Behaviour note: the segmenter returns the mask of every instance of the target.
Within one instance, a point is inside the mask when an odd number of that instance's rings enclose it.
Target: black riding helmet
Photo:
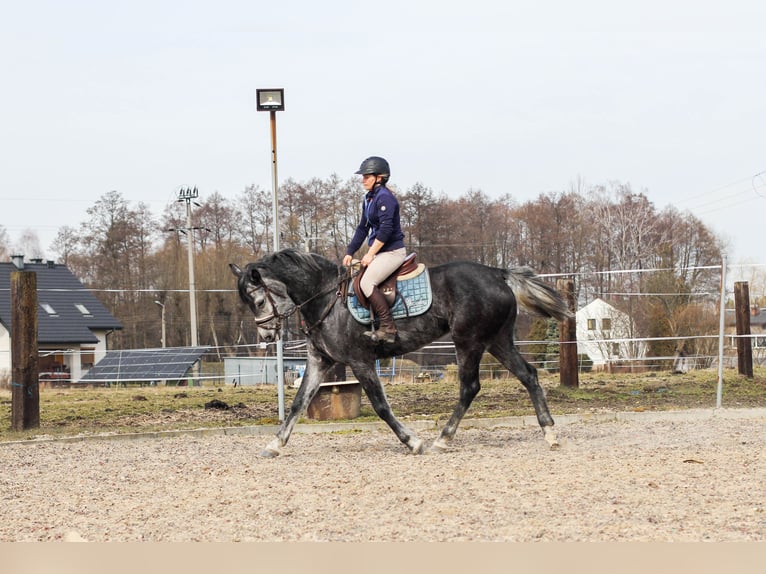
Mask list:
[[[361,164],[359,170],[355,172],[355,174],[362,175],[370,174],[382,177],[384,183],[390,178],[390,168],[388,163],[384,158],[376,156],[372,156],[365,159]]]

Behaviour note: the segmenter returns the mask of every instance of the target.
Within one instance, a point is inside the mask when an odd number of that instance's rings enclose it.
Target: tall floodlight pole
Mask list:
[[[196,290],[194,268],[194,229],[192,225],[191,208],[191,204],[194,199],[198,198],[198,190],[195,186],[194,188],[182,188],[179,192],[179,202],[185,201],[186,205],[186,229],[188,245],[188,261],[190,308],[191,334],[191,347],[198,347],[197,311],[196,298]],[[198,372],[198,363],[195,363],[193,370],[192,384]]]
[[[279,249],[279,234],[278,193],[276,129],[276,111],[284,111],[284,89],[256,89],[256,105],[257,111],[268,111],[270,116],[271,153],[273,200],[273,250],[275,254]],[[278,398],[279,420],[283,422],[285,413],[284,396],[284,370],[282,333],[278,333],[276,345],[277,357],[277,380]]]

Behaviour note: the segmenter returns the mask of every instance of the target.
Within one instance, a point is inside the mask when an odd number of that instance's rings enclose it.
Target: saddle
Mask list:
[[[424,264],[415,262],[417,254],[413,252],[406,256],[402,263],[391,275],[378,285],[378,287],[385,297],[389,304],[389,306],[393,305],[396,299],[396,289],[397,281],[401,281],[414,278],[421,274],[425,268]],[[361,279],[367,269],[365,266],[361,271],[354,279],[353,284],[354,293],[359,303],[366,309],[370,308],[369,301],[362,291],[360,285]]]

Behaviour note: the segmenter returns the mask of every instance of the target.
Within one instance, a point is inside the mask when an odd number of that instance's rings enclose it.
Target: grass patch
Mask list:
[[[145,387],[90,389],[43,389],[40,393],[40,428],[22,432],[10,432],[11,394],[9,390],[0,390],[0,441],[21,440],[44,436],[67,436],[87,434],[120,433],[273,424],[278,424],[277,389],[272,385],[237,387],[223,385],[196,387]],[[665,373],[622,374],[582,373],[578,389],[559,386],[557,375],[540,375],[540,381],[546,391],[552,415],[602,411],[651,410],[672,410],[694,408],[714,408],[716,404],[717,371],[707,370],[680,375]],[[385,383],[385,389],[394,413],[402,420],[445,420],[450,416],[458,398],[458,383],[443,382]],[[482,380],[482,387],[466,418],[490,418],[508,416],[535,415],[525,388],[515,378]],[[766,407],[766,368],[758,368],[752,381],[740,376],[733,369],[725,372],[722,403],[726,408]],[[380,421],[364,395],[360,415],[354,422]],[[287,410],[297,390],[288,386],[284,391]],[[214,399],[230,407],[226,409],[205,408]]]

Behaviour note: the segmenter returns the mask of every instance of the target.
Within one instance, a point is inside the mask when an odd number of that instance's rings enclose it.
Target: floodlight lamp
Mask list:
[[[257,111],[284,111],[284,89],[256,89],[256,103]]]

